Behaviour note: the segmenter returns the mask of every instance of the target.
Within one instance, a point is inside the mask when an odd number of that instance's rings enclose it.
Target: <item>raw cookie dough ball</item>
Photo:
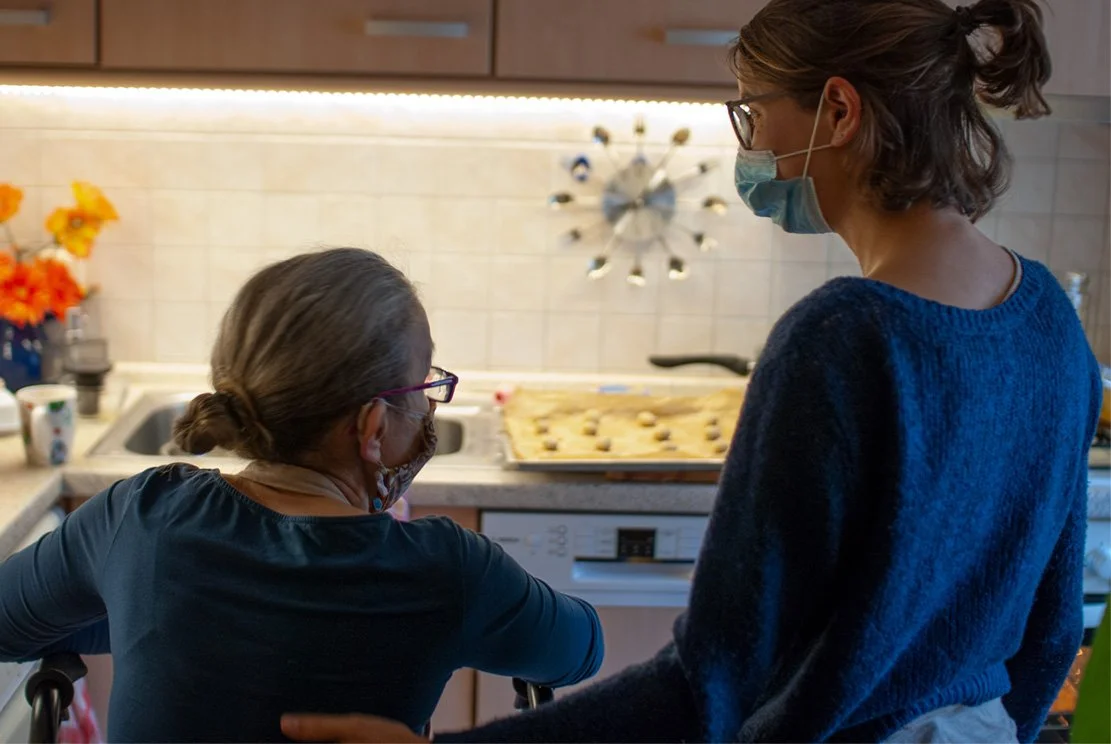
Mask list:
[[[717,415],[713,414],[707,414],[704,419],[704,423],[708,426],[717,426],[719,423],[719,419]]]
[[[538,419],[535,423],[536,433],[539,434],[547,434],[549,431],[549,425],[547,421],[542,419]]]
[[[720,454],[724,454],[728,449],[728,443],[721,440],[719,440],[714,443],[713,448],[714,452]]]
[[[651,427],[656,425],[657,419],[656,415],[649,411],[641,411],[637,416],[637,420],[638,424],[644,427]]]
[[[608,437],[601,437],[596,440],[595,444],[595,448],[600,451],[606,452],[610,451],[612,444],[612,440]]]
[[[597,434],[598,428],[597,422],[588,420],[582,427],[582,433],[587,436],[594,436]]]
[[[558,450],[559,443],[557,439],[553,437],[546,437],[543,443],[544,448],[548,451],[554,451]]]
[[[586,420],[596,423],[600,421],[601,415],[600,410],[591,408],[593,409],[588,409],[585,413]]]
[[[667,441],[670,437],[671,434],[669,429],[665,427],[662,427],[653,432],[653,436],[656,440],[661,441]]]
[[[721,428],[715,425],[710,425],[705,430],[705,436],[708,441],[715,441],[721,438]]]

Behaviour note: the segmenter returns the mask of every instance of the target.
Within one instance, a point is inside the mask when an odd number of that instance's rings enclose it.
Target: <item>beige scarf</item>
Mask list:
[[[289,464],[257,460],[253,460],[237,476],[280,491],[330,498],[346,505],[369,511],[367,503],[353,504],[346,498],[341,490],[330,478],[319,472],[311,469]]]

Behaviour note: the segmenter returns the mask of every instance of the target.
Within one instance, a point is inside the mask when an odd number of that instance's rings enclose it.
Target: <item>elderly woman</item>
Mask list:
[[[1051,69],[1035,0],[983,0],[955,10],[940,0],[771,0],[741,32],[732,52],[740,96],[727,105],[739,143],[735,174],[737,192],[753,211],[792,233],[838,233],[857,256],[864,277],[835,279],[791,308],[773,329],[749,388],[693,581],[690,609],[675,627],[674,641],[654,659],[549,707],[437,741],[1031,741],[1035,736],[1080,644],[1087,458],[1100,404],[1100,374],[1074,311],[1047,268],[995,244],[974,226],[1006,188],[1008,156],[981,102],[1027,117],[1048,113],[1041,91]],[[404,741],[406,732],[374,719],[289,719],[286,732],[307,739]]]
[[[77,510],[52,534],[0,565],[0,660],[30,659],[61,650],[113,654],[115,671],[108,732],[111,741],[280,741],[279,714],[287,709],[370,712],[399,720],[415,731],[424,729],[448,678],[457,668],[470,667],[550,685],[574,684],[596,673],[603,657],[603,638],[597,614],[586,602],[560,594],[526,573],[494,543],[441,517],[399,522],[387,512],[435,451],[434,411],[452,399],[457,377],[430,365],[433,347],[426,315],[409,280],[370,251],[339,249],[299,256],[266,268],[247,282],[225,316],[211,357],[214,393],[198,396],[175,426],[176,441],[187,451],[200,454],[219,445],[251,461],[237,476],[180,464],[153,469],[116,484]]]

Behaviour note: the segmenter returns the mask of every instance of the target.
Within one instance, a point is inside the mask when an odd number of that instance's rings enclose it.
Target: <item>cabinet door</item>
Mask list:
[[[373,73],[378,74],[485,75],[490,71],[491,0],[102,0],[102,64],[106,69]]]
[[[1060,95],[1111,96],[1111,0],[1053,0],[1043,3],[1046,36],[1053,63],[1053,74],[1045,92]]]
[[[764,5],[766,0],[564,0],[542,3],[535,0],[499,0],[496,76],[504,78],[729,86],[735,84],[726,59],[728,46],[742,27]]]
[[[0,0],[0,64],[53,65],[93,65],[96,61],[96,11],[95,0],[53,0],[49,2],[30,0]]]

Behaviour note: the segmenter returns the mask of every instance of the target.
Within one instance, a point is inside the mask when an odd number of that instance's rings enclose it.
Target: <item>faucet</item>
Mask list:
[[[99,411],[99,397],[103,387],[104,377],[112,368],[108,355],[107,340],[103,338],[86,338],[87,312],[80,306],[76,306],[67,311],[64,338],[63,368],[77,388],[78,396],[78,411],[80,415],[95,416]]]
[[[84,339],[86,326],[88,318],[87,314],[82,306],[78,305],[68,309],[66,313],[64,339],[67,346],[71,345]]]

